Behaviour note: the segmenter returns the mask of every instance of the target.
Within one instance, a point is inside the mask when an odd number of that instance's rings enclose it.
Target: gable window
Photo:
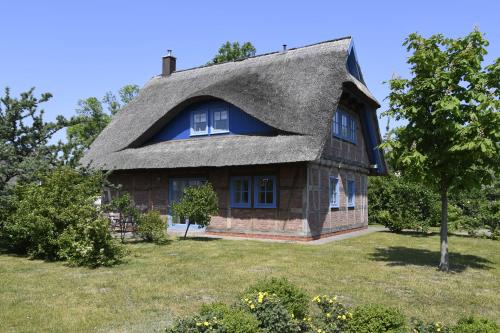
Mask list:
[[[347,206],[350,207],[355,207],[355,183],[354,179],[348,179],[347,182]]]
[[[339,108],[335,113],[335,114],[332,126],[332,136],[354,143],[356,143],[357,139],[357,125],[355,117],[351,115],[345,111]]]
[[[201,111],[194,111],[192,112],[191,121],[191,135],[204,135],[208,134],[208,118],[207,111],[203,110],[199,110]]]
[[[251,207],[251,178],[247,176],[240,177],[231,177],[230,186],[231,203],[231,207],[238,208],[247,208]]]
[[[329,181],[329,191],[330,205],[329,203],[330,208],[338,208],[339,206],[339,178],[335,176],[330,176]]]
[[[211,133],[225,133],[229,132],[229,114],[228,110],[224,109],[216,109],[211,112],[212,116],[212,120]]]
[[[254,179],[254,207],[259,208],[276,208],[276,176],[255,176]]]

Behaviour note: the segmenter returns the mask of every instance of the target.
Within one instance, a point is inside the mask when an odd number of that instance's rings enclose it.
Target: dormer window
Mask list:
[[[221,133],[225,133],[229,132],[229,113],[227,109],[217,109],[211,111],[212,117],[212,123],[211,132],[212,134]]]
[[[192,119],[191,124],[192,122],[191,131],[191,136],[200,135],[204,135],[208,134],[208,118],[207,111],[201,110],[203,111],[193,111],[192,114]]]
[[[356,118],[347,112],[339,108],[336,112],[334,118],[332,126],[332,136],[353,143],[357,143],[357,127]]]

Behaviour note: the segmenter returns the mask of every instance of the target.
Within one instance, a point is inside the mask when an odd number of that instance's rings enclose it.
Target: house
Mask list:
[[[169,216],[169,204],[181,197],[184,188],[207,181],[211,182],[219,197],[219,213],[213,217],[207,232],[272,238],[309,240],[367,227],[367,177],[386,174],[386,166],[382,152],[378,147],[381,141],[376,112],[379,105],[364,83],[351,38],[348,37],[262,55],[236,61],[176,71],[176,58],[170,55],[163,57],[163,73],[151,79],[142,89],[138,97],[121,110],[94,142],[82,161],[98,169],[112,170],[111,180],[132,196],[136,205],[143,210],[156,209]],[[169,222],[173,227],[183,223],[169,217]]]

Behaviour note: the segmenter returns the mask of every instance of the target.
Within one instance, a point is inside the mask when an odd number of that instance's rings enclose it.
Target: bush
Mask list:
[[[207,305],[203,305],[200,312],[201,316],[206,316],[210,318],[219,318],[226,332],[237,333],[257,333],[261,332],[258,320],[254,316],[240,308],[230,307],[223,303],[214,303]]]
[[[205,332],[244,333],[258,333],[262,332],[259,327],[259,322],[251,314],[240,309],[228,306],[222,303],[215,303],[207,305],[203,305],[200,313],[193,316],[177,319],[171,327],[166,330],[167,333]]]
[[[430,323],[426,323],[418,319],[414,319],[412,322],[412,332],[415,333],[446,333],[450,332],[448,328],[441,323],[440,322]]]
[[[161,244],[166,242],[166,237],[165,233],[166,229],[166,221],[161,218],[160,212],[153,210],[139,216],[138,223],[138,227],[137,232],[140,237],[146,241]]]
[[[434,204],[439,201],[439,196],[434,192],[420,184],[411,181],[402,176],[391,175],[387,177],[371,177],[369,180],[370,191],[368,193],[369,211],[370,223],[375,223],[384,225],[392,231],[400,231],[404,229],[408,229],[420,231],[426,231],[430,225],[439,225],[440,214],[439,207]]]
[[[486,319],[470,317],[468,317],[459,320],[456,326],[451,329],[451,332],[456,333],[495,333],[500,332],[500,326],[494,322]]]
[[[313,298],[313,302],[318,306],[321,312],[321,316],[315,322],[311,324],[316,332],[335,333],[345,332],[346,328],[353,316],[346,306],[341,303],[337,300],[337,296],[330,297],[326,295],[321,296],[317,296]]]
[[[406,328],[406,320],[403,314],[401,314],[398,310],[378,305],[364,305],[356,308],[353,314],[353,318],[349,321],[348,332],[355,333],[374,333],[389,332],[393,333],[400,332],[404,332]]]
[[[115,241],[109,231],[109,223],[107,219],[101,218],[85,223],[80,223],[73,227],[66,229],[59,239],[60,250],[58,254],[61,259],[67,260],[73,265],[94,267],[103,266],[111,266],[120,263],[126,252],[124,248]]]
[[[4,226],[4,232],[8,248],[14,251],[27,254],[35,258],[51,260],[69,260],[76,264],[94,266],[116,263],[124,254],[122,248],[115,244],[111,236],[107,223],[101,219],[99,210],[93,202],[99,197],[104,179],[100,173],[91,174],[66,167],[62,167],[54,170],[42,178],[40,183],[34,183],[16,186],[13,195],[13,212]]]
[[[259,326],[264,332],[271,333],[297,333],[302,331],[301,329],[300,322],[295,319],[294,315],[287,310],[285,306],[277,296],[268,292],[262,292],[262,291],[255,294],[249,295],[242,300],[244,305],[256,318],[259,322]]]
[[[285,278],[271,278],[269,279],[265,279],[258,281],[253,285],[248,288],[244,294],[244,298],[247,295],[251,295],[260,292],[267,292],[270,294],[275,294],[287,310],[297,318],[303,318],[307,316],[309,308],[309,297],[302,290],[291,283]]]

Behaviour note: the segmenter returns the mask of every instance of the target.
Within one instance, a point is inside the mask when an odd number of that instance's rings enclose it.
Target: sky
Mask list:
[[[379,113],[387,108],[388,86],[383,83],[395,74],[407,77],[409,73],[406,61],[408,54],[402,44],[409,33],[417,32],[425,36],[441,33],[449,37],[466,36],[475,26],[479,28],[490,42],[486,63],[500,56],[500,0],[452,1],[291,1],[216,1],[111,1],[48,1],[0,0],[0,89],[9,86],[14,95],[36,86],[35,93],[51,92],[54,96],[50,102],[43,104],[48,120],[53,120],[59,114],[69,117],[74,114],[79,99],[95,96],[100,98],[108,91],[115,91],[127,84],[144,85],[150,78],[161,73],[161,57],[171,48],[177,59],[177,70],[203,65],[216,54],[219,47],[225,41],[253,42],[258,54],[280,50],[284,43],[291,48],[345,36],[353,37],[359,61],[367,86],[382,104]],[[380,119],[380,128],[385,133],[386,119]]]

